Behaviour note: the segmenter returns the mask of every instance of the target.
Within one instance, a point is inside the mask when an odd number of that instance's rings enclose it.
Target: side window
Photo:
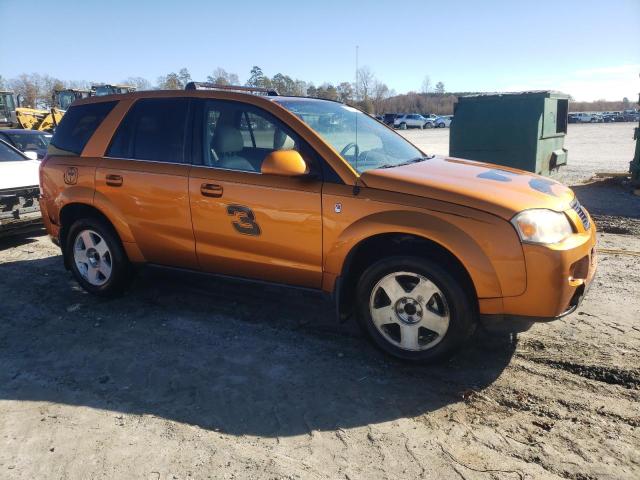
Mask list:
[[[264,159],[267,155],[276,150],[299,149],[300,142],[292,131],[269,113],[247,104],[212,100],[207,100],[204,105],[203,114],[203,158],[206,166],[230,170],[235,170],[259,173]]]
[[[95,131],[105,118],[111,111],[117,102],[100,102],[74,106],[68,109],[57,128],[50,144],[58,149],[57,155],[63,151],[73,154],[80,155],[82,151]]]
[[[184,149],[188,108],[188,98],[153,98],[138,100],[131,108],[118,128],[107,152],[107,156],[111,157],[173,163],[185,163]]]

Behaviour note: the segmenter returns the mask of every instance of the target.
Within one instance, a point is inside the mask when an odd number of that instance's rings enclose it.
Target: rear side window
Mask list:
[[[60,150],[80,155],[85,146],[98,127],[115,106],[117,102],[101,102],[82,105],[73,106],[67,110],[56,130],[50,144]]]
[[[139,99],[131,108],[116,131],[107,153],[109,157],[173,163],[184,163],[184,152],[186,128],[189,100],[185,98]]]

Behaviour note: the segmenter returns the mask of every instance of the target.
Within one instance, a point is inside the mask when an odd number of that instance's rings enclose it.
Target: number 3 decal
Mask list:
[[[260,226],[256,222],[254,212],[248,207],[240,205],[227,205],[227,214],[236,217],[232,224],[237,231],[242,234],[257,236],[261,234]]]

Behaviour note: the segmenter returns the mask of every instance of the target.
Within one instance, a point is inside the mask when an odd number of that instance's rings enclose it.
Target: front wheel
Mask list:
[[[429,128],[433,128],[433,124],[429,122],[427,122],[424,126],[424,128],[431,129]]]
[[[78,220],[70,227],[66,248],[66,253],[73,275],[83,289],[98,296],[111,297],[122,293],[131,277],[131,267],[125,252],[114,229],[106,222],[100,219],[91,217]]]
[[[379,261],[369,267],[362,275],[358,284],[358,316],[361,325],[375,344],[387,353],[404,360],[423,363],[446,357],[466,341],[475,329],[475,310],[473,306],[474,299],[470,296],[462,280],[432,260],[416,257],[397,256]]]
[[[403,123],[400,124],[400,129],[402,130],[406,130],[407,128],[407,124],[403,122]]]

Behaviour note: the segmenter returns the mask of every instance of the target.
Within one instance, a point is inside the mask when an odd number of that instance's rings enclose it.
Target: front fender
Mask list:
[[[368,215],[354,222],[342,231],[327,253],[325,263],[325,270],[337,276],[342,273],[348,254],[363,241],[375,235],[395,233],[413,235],[436,243],[447,250],[458,259],[468,272],[474,285],[479,298],[490,298],[522,294],[526,287],[526,274],[521,246],[511,226],[501,219],[487,215],[482,220],[434,211],[425,212],[400,210],[391,210]]]

